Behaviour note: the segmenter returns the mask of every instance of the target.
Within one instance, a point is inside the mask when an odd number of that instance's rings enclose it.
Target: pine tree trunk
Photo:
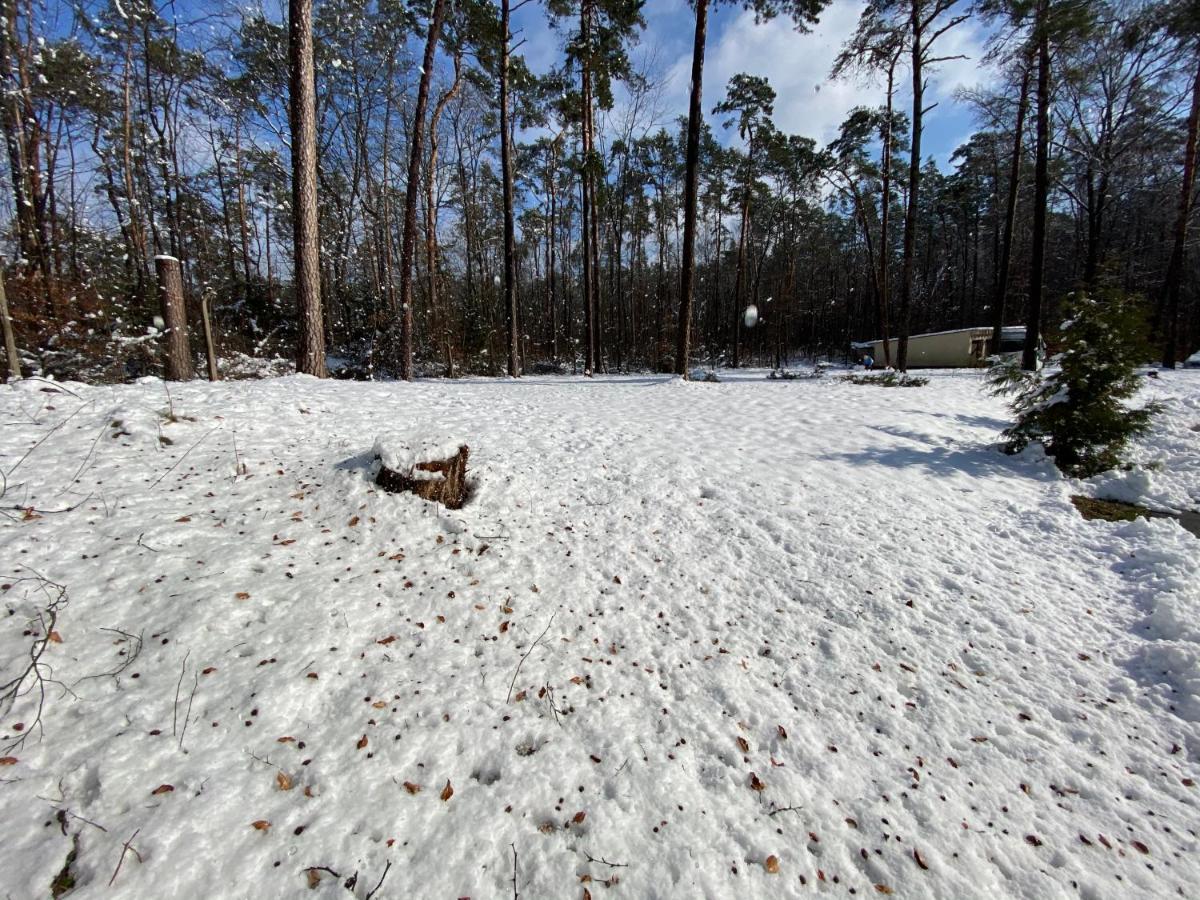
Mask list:
[[[913,273],[921,166],[921,147],[923,110],[923,74],[922,67],[924,52],[920,15],[920,4],[912,0],[911,28],[912,32],[912,136],[910,158],[907,208],[905,217],[896,367],[902,372],[907,372],[907,357],[911,318],[911,304],[913,289]]]
[[[417,200],[425,130],[425,120],[438,40],[445,11],[446,0],[435,0],[427,32],[422,71],[414,114],[410,144],[401,251],[400,294],[400,377],[411,382],[413,377],[413,270],[415,254]]]
[[[557,364],[559,356],[558,340],[559,336],[558,313],[558,303],[556,293],[556,222],[557,206],[555,175],[557,150],[557,142],[551,142],[548,165],[547,191],[549,198],[549,215],[547,233],[547,255],[548,301],[550,314],[552,361]]]
[[[512,138],[509,126],[509,73],[510,39],[509,33],[510,7],[509,0],[501,0],[501,57],[499,90],[500,99],[501,163],[502,168],[504,220],[503,232],[504,244],[504,298],[507,332],[508,373],[510,377],[520,377],[519,355],[519,332],[515,261],[514,194],[512,160]]]
[[[179,261],[172,256],[160,255],[155,257],[155,262],[160,304],[166,331],[166,341],[164,351],[165,379],[175,381],[190,380],[193,376],[193,368],[184,302],[181,267]]]
[[[297,371],[319,377],[327,377],[319,263],[319,237],[316,195],[316,157],[315,78],[313,59],[312,0],[289,0],[290,123],[292,139],[292,184],[294,247],[294,279],[299,321]]]
[[[1047,206],[1049,187],[1048,163],[1050,86],[1050,59],[1047,17],[1048,0],[1039,0],[1035,24],[1038,54],[1036,146],[1031,264],[1028,305],[1025,326],[1025,341],[1021,367],[1028,371],[1036,370],[1038,363],[1038,350],[1041,327],[1046,231]]]
[[[1019,194],[1021,162],[1023,151],[1024,124],[1027,113],[1030,78],[1032,66],[1030,62],[1025,68],[1022,79],[1015,124],[1003,234],[1003,240],[993,303],[993,331],[991,341],[992,354],[999,352],[1005,316],[1017,206]]]
[[[676,346],[675,373],[686,378],[688,371],[694,298],[695,264],[695,246],[699,181],[699,152],[703,113],[702,108],[702,82],[706,37],[708,0],[696,0],[696,10],[686,151],[684,220],[681,263],[679,319]]]
[[[581,96],[583,107],[580,126],[582,163],[581,180],[581,243],[583,298],[585,317],[585,375],[592,377],[595,367],[595,332],[594,309],[595,301],[591,247],[591,219],[594,214],[589,186],[592,148],[588,114],[591,104],[590,71],[587,55],[590,51],[590,0],[584,0],[581,4],[581,36],[585,54],[581,62]]]
[[[1175,369],[1178,355],[1178,326],[1180,293],[1184,251],[1191,211],[1197,152],[1197,138],[1200,127],[1200,62],[1198,62],[1193,84],[1191,106],[1188,120],[1182,184],[1178,212],[1174,228],[1174,239],[1163,289],[1163,331],[1162,365],[1167,368]]]
[[[461,85],[462,57],[460,52],[454,56],[455,79],[451,86],[439,99],[432,114],[429,129],[430,148],[428,169],[425,180],[426,192],[426,266],[429,302],[435,321],[433,332],[434,343],[448,341],[448,317],[441,312],[439,304],[439,272],[440,266],[437,231],[438,227],[438,211],[435,193],[439,147],[438,126],[445,108],[457,94]]]
[[[890,369],[892,365],[890,341],[889,305],[890,251],[889,235],[891,186],[893,112],[895,67],[898,60],[898,54],[892,58],[888,71],[885,121],[881,164],[882,168],[882,191],[878,289],[877,300],[885,367]]]

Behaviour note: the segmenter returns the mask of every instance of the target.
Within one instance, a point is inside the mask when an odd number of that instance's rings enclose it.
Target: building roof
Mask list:
[[[915,334],[909,336],[910,341],[918,338],[940,336],[945,335],[963,333],[961,334],[984,332],[990,334],[992,330],[991,326],[977,326],[975,327],[961,328],[929,333]],[[872,344],[877,343],[883,343],[881,338],[864,343]],[[898,340],[897,336],[888,337],[889,342]],[[1022,326],[1021,330],[1022,334],[1024,330]]]

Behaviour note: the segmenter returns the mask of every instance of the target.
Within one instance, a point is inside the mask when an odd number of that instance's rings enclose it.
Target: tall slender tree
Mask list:
[[[700,144],[703,125],[702,88],[709,0],[691,0],[695,15],[695,23],[686,138],[685,142],[684,217],[681,256],[679,303],[679,322],[676,339],[675,374],[687,377],[695,288],[695,244],[697,228],[697,201],[699,190]],[[817,23],[819,14],[831,0],[734,0],[730,4],[754,11],[759,19],[768,20],[782,13],[792,19],[798,32],[806,32],[809,25]],[[720,6],[724,0],[711,0],[713,6]]]
[[[413,306],[414,302],[413,281],[417,234],[416,227],[418,188],[424,153],[424,137],[426,133],[426,114],[438,42],[446,7],[446,0],[434,0],[426,32],[426,40],[415,108],[410,133],[400,264],[400,327],[399,374],[402,379],[410,381],[414,378],[413,346],[414,334]]]
[[[764,77],[738,73],[730,78],[725,100],[715,106],[713,113],[732,115],[725,127],[737,127],[739,135],[746,144],[746,151],[742,163],[740,214],[740,225],[735,276],[732,342],[733,351],[732,364],[736,369],[740,361],[739,353],[741,324],[745,290],[747,283],[747,243],[751,226],[751,206],[758,175],[761,150],[773,132],[771,118],[774,109],[775,91]]]
[[[1028,107],[1030,80],[1032,65],[1027,55],[1020,69],[1020,86],[1014,125],[1001,253],[992,300],[992,334],[991,345],[993,354],[999,351],[1007,308],[1007,299],[1010,281],[1012,253],[1020,184],[1021,164],[1024,153],[1024,128]]]
[[[299,372],[321,377],[327,377],[321,293],[317,202],[315,76],[313,60],[312,0],[289,0],[289,53],[294,261],[294,280],[299,320],[297,367]]]
[[[503,243],[504,269],[504,301],[507,331],[507,364],[509,377],[520,376],[519,313],[517,299],[513,169],[509,90],[511,37],[510,30],[510,0],[501,0],[499,105],[504,217]]]
[[[1050,0],[1037,0],[1033,34],[1037,63],[1036,101],[1037,105],[1032,238],[1029,289],[1025,325],[1025,340],[1022,357],[1022,368],[1030,372],[1037,369],[1042,326],[1047,212],[1049,189],[1048,160],[1049,156],[1051,95],[1050,76],[1051,64],[1049,18]]]
[[[1182,59],[1190,61],[1194,71],[1192,83],[1190,108],[1187,120],[1180,193],[1173,231],[1172,247],[1161,292],[1162,365],[1167,368],[1175,368],[1178,355],[1179,331],[1179,309],[1185,247],[1192,213],[1197,156],[1198,133],[1200,129],[1200,8],[1195,4],[1179,8],[1171,23],[1171,29],[1178,38]]]

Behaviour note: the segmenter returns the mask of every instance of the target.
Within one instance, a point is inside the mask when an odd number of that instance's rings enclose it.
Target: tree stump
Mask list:
[[[467,464],[469,448],[465,443],[419,441],[397,446],[378,438],[373,453],[381,464],[376,477],[376,485],[389,492],[410,492],[426,500],[436,502],[450,509],[461,509],[467,498]]]

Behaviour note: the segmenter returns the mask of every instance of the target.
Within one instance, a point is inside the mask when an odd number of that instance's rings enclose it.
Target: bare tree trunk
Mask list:
[[[743,194],[736,265],[733,304],[734,310],[732,340],[733,350],[732,367],[736,369],[740,364],[740,332],[744,306],[743,301],[744,287],[746,282],[745,265],[747,234],[750,222],[751,188],[748,184]],[[751,167],[753,153],[751,148]]]
[[[21,378],[20,363],[4,284],[3,265],[3,260],[0,260],[0,327],[3,331],[9,382],[15,381]]]
[[[292,138],[292,180],[294,243],[294,278],[300,329],[297,362],[297,371],[319,377],[327,377],[319,266],[319,232],[316,196],[316,156],[315,79],[313,59],[312,0],[289,0],[290,123]]]
[[[250,241],[247,217],[246,182],[242,165],[242,155],[240,118],[235,118],[234,149],[235,153],[234,160],[235,168],[234,173],[237,189],[239,228],[244,284],[248,287],[252,280],[250,253],[249,245]]]
[[[132,107],[133,103],[131,87],[132,53],[131,39],[127,41],[122,80],[123,107],[122,111],[123,173],[126,201],[129,207],[130,233],[136,254],[137,276],[136,297],[143,307],[148,305],[149,262],[147,256],[146,236],[139,207],[134,179]],[[154,221],[151,213],[150,222]]]
[[[219,371],[211,324],[210,305],[212,294],[206,290],[201,299],[202,320],[209,380],[214,382],[219,380]]]
[[[194,374],[189,342],[180,263],[175,257],[164,255],[155,256],[155,263],[161,309],[166,331],[166,342],[164,352],[165,376],[167,380],[179,381],[190,380]]]
[[[897,356],[896,367],[903,372],[907,372],[907,356],[911,317],[911,303],[913,288],[913,270],[918,211],[918,199],[921,169],[921,150],[924,82],[922,66],[925,50],[922,39],[921,5],[915,0],[911,0],[912,60],[912,88],[913,94],[911,143],[907,208],[905,216]]]
[[[588,188],[590,192],[592,214],[591,221],[590,247],[592,256],[591,269],[593,284],[592,296],[593,308],[592,316],[594,345],[593,352],[595,367],[602,372],[606,371],[603,356],[603,342],[601,306],[601,269],[599,253],[599,233],[600,207],[597,198],[595,169],[588,169]],[[593,109],[593,103],[589,101],[585,110],[588,121],[589,140],[595,157],[595,127]],[[596,156],[597,165],[600,159]]]
[[[413,376],[413,269],[415,256],[417,199],[423,150],[426,113],[437,45],[445,10],[446,0],[435,0],[431,18],[428,25],[422,72],[413,119],[405,197],[405,207],[401,248],[400,297],[400,378],[411,381]]]
[[[438,215],[437,200],[435,194],[439,145],[438,126],[445,108],[458,92],[461,86],[462,56],[461,51],[454,56],[455,81],[437,102],[432,114],[429,129],[430,150],[428,168],[425,181],[426,193],[426,269],[429,303],[435,320],[434,343],[448,341],[447,318],[439,312],[439,288]],[[450,359],[447,346],[448,364]]]
[[[1050,87],[1050,59],[1047,14],[1048,0],[1039,0],[1035,24],[1038,53],[1036,148],[1031,266],[1024,350],[1022,358],[1022,368],[1029,371],[1036,370],[1041,325],[1046,231],[1047,204],[1049,188],[1048,163]]]
[[[1174,239],[1163,290],[1163,367],[1175,369],[1178,353],[1178,326],[1181,279],[1184,251],[1191,211],[1197,152],[1197,138],[1200,125],[1200,64],[1198,64],[1193,84],[1191,106],[1188,120],[1182,184],[1178,212],[1174,228]]]
[[[1017,111],[1010,168],[1003,241],[993,304],[993,330],[991,342],[992,353],[997,353],[1000,346],[1005,315],[1017,205],[1019,193],[1024,123],[1027,114],[1029,88],[1032,65],[1028,64],[1023,74]]]
[[[694,298],[695,263],[695,244],[697,220],[697,202],[699,186],[699,150],[702,121],[702,82],[706,37],[708,0],[696,0],[696,17],[693,50],[685,170],[685,191],[684,218],[680,280],[680,301],[676,348],[675,373],[686,378],[688,371]]]
[[[549,213],[547,229],[547,271],[548,299],[550,315],[552,359],[557,365],[559,355],[558,339],[559,335],[558,316],[558,304],[556,292],[556,207],[557,203],[555,177],[557,153],[557,139],[550,143],[548,166],[547,191],[549,198]]]
[[[890,247],[889,236],[893,127],[894,77],[900,51],[889,62],[887,83],[886,112],[884,127],[882,155],[882,190],[878,288],[877,299],[885,367],[890,369],[892,365],[890,338],[889,282],[890,276]]]
[[[500,110],[501,156],[503,188],[504,292],[507,331],[508,375],[515,378],[520,376],[518,308],[516,285],[515,256],[514,192],[513,181],[511,137],[509,126],[509,68],[510,38],[509,31],[510,9],[509,0],[501,0],[501,52],[499,94]]]

